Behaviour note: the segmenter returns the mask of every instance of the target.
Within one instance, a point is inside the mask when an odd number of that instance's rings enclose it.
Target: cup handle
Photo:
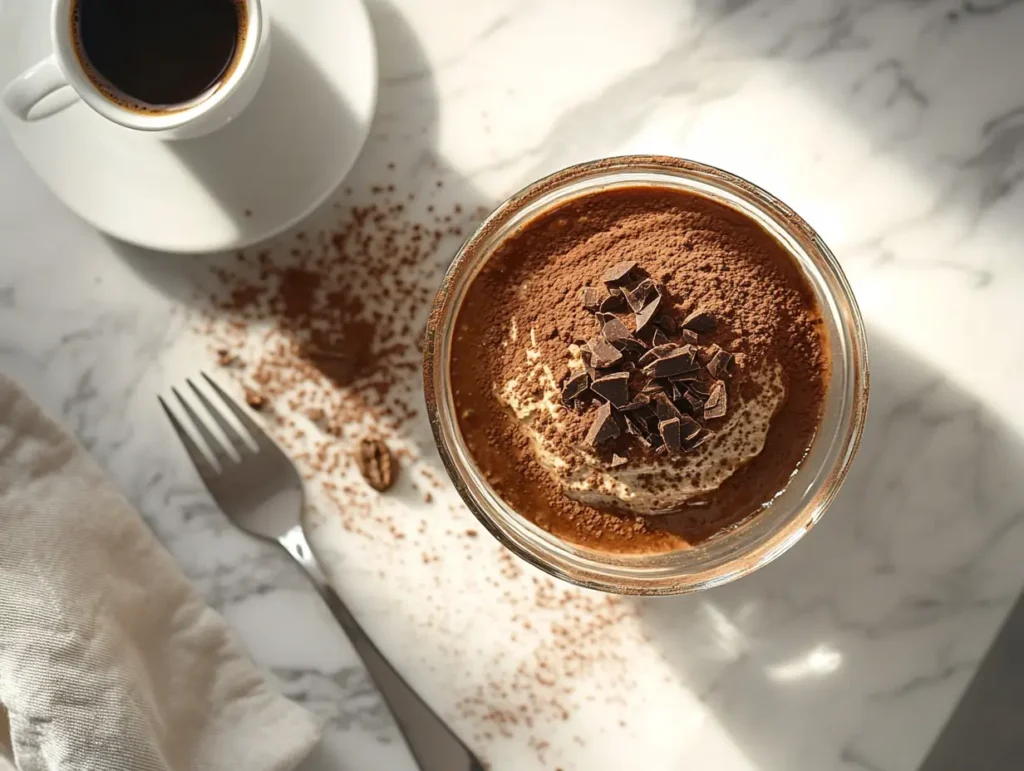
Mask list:
[[[37,110],[32,109],[48,96],[69,85],[58,64],[55,56],[51,55],[27,70],[12,81],[3,91],[2,99],[7,108],[22,121],[33,121],[48,117],[66,108],[77,101],[77,94],[72,98],[57,102]]]

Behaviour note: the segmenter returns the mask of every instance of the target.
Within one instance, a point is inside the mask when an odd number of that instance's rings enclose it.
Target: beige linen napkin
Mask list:
[[[205,605],[137,514],[79,445],[45,416],[12,382],[0,375],[0,705],[7,708],[9,737],[0,716],[0,757],[9,752],[21,771],[282,771],[294,767],[314,745],[320,730],[312,716],[271,689],[237,644],[222,619]]]

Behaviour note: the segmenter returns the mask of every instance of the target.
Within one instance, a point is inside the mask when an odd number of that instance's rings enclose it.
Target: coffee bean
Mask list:
[[[357,464],[362,475],[369,485],[380,492],[386,491],[394,484],[397,474],[397,464],[386,443],[382,439],[369,437],[361,440],[356,457]]]
[[[266,398],[258,392],[249,388],[245,388],[244,395],[246,403],[255,411],[262,411],[266,405]]]

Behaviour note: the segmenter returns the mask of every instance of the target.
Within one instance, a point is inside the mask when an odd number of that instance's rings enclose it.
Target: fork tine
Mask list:
[[[188,385],[218,426],[239,455],[243,456],[254,452],[253,447],[242,436],[233,425],[228,422],[206,395],[195,384],[191,379],[185,379]]]
[[[249,434],[259,449],[276,449],[276,446],[259,425],[209,376],[204,372],[200,372],[202,376],[218,395],[231,412],[239,421]]]
[[[212,465],[207,457],[183,427],[162,397],[158,396],[159,401],[175,432],[178,436],[197,470],[204,481],[208,481],[217,477],[218,469]]]
[[[172,392],[194,426],[215,460],[222,469],[229,463],[235,462],[222,443],[207,426],[206,422],[182,396],[176,388],[172,387]]]

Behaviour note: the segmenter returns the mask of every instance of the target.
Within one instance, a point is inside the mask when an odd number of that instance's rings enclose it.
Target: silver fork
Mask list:
[[[173,393],[209,452],[209,457],[196,443],[161,396],[157,397],[212,497],[238,528],[254,536],[279,543],[302,567],[353,644],[392,713],[421,771],[484,771],[481,762],[421,698],[383,656],[330,585],[307,542],[300,521],[305,499],[301,477],[288,457],[238,405],[206,373],[201,374],[227,410],[233,414],[248,434],[248,439],[235,428],[206,394],[188,378],[187,384],[226,439],[233,453],[218,439],[195,409],[173,388]]]

